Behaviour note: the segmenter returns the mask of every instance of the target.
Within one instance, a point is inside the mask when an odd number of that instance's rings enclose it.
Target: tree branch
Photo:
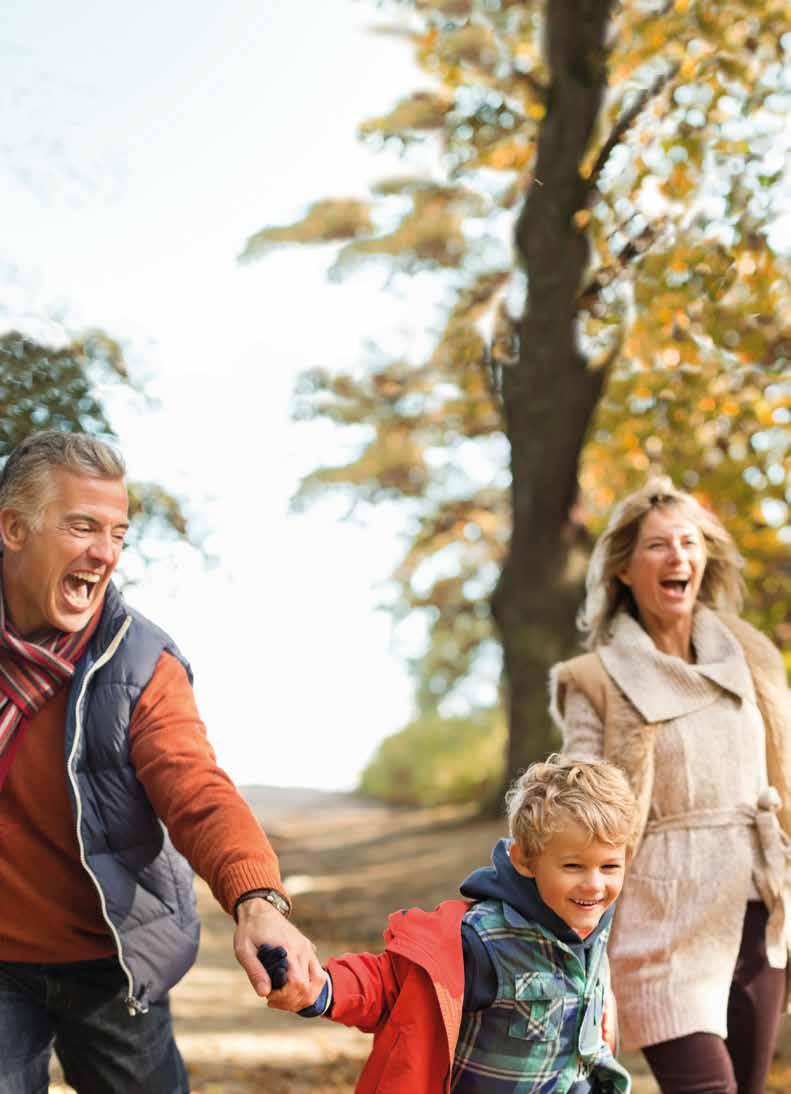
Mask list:
[[[666,72],[659,75],[649,87],[643,89],[629,109],[624,112],[617,121],[599,153],[588,180],[588,186],[589,192],[593,190],[608,159],[615,146],[620,143],[626,133],[631,127],[648,102],[659,94],[678,72],[678,64],[674,63]]]
[[[623,271],[630,262],[642,256],[656,242],[665,226],[664,220],[657,224],[648,226],[634,238],[630,239],[616,257],[616,263],[598,270],[580,292],[577,303],[579,308],[590,308],[603,289],[610,285]]]
[[[530,72],[516,72],[519,80],[528,86],[536,98],[541,104],[546,105],[548,97],[548,87],[540,81]]]

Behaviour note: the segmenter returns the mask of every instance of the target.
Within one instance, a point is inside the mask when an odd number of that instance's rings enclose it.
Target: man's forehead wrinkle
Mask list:
[[[128,529],[130,525],[129,521],[125,518],[109,522],[105,522],[96,514],[80,510],[75,510],[64,513],[62,519],[66,521],[83,520],[99,525],[103,523],[112,523],[112,527],[120,527]]]

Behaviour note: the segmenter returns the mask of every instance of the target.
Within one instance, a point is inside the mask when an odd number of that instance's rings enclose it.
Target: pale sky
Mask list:
[[[0,322],[46,339],[57,335],[61,316],[70,331],[97,325],[123,341],[135,375],[156,406],[110,396],[113,418],[133,478],[158,480],[186,499],[219,562],[208,569],[199,559],[171,549],[128,598],[172,633],[194,666],[198,701],[220,759],[237,782],[343,787],[352,785],[378,740],[410,718],[412,689],[391,644],[390,618],[376,608],[386,578],[401,549],[400,520],[385,508],[370,514],[366,524],[343,522],[341,505],[323,504],[306,516],[288,516],[288,502],[302,472],[343,457],[343,442],[326,429],[292,423],[288,410],[295,376],[304,366],[356,364],[364,337],[397,333],[407,324],[402,301],[383,291],[384,275],[373,272],[338,287],[323,277],[331,255],[322,249],[283,252],[242,268],[235,260],[247,237],[265,224],[292,221],[318,196],[364,194],[369,180],[404,167],[368,152],[354,137],[355,125],[422,83],[405,43],[367,30],[380,16],[374,5],[352,0],[177,0],[120,7],[95,0],[8,0],[0,30],[0,219]]]

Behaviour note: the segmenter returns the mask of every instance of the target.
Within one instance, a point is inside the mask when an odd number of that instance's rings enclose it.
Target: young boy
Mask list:
[[[624,775],[609,763],[554,756],[532,766],[518,779],[507,796],[511,840],[500,840],[493,850],[491,867],[474,871],[460,887],[465,900],[446,901],[430,914],[414,908],[390,916],[384,954],[348,954],[327,962],[325,979],[315,981],[316,1003],[300,1012],[306,1017],[322,1015],[374,1034],[373,1048],[356,1087],[357,1094],[483,1094],[538,1092],[625,1094],[630,1090],[630,1077],[615,1060],[601,1033],[607,981],[605,949],[616,899],[623,885],[627,843],[634,823],[635,801]],[[284,974],[286,964],[283,951],[261,952],[262,962]],[[276,993],[269,1004],[278,1007]]]

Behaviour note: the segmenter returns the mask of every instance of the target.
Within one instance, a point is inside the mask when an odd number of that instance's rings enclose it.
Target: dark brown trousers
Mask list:
[[[765,931],[768,914],[762,902],[750,902],[747,906],[740,949],[729,996],[727,1020],[728,1036],[726,1041],[712,1033],[696,1033],[643,1048],[643,1052],[663,1094],[764,1094],[786,990],[786,969],[772,969],[768,964],[765,946]]]

